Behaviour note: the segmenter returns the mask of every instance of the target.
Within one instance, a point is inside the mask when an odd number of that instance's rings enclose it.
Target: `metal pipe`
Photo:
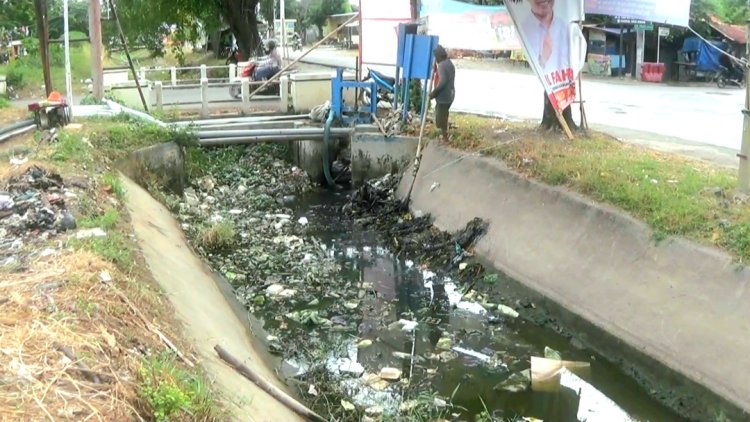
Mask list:
[[[262,121],[260,122],[236,123],[217,125],[209,125],[201,126],[200,129],[220,129],[224,128],[227,129],[231,128],[236,129],[244,129],[249,130],[254,129],[258,129],[258,126],[262,126],[263,129],[276,129],[295,128],[295,122],[291,121]]]
[[[205,147],[212,147],[227,146],[251,144],[271,142],[305,141],[310,141],[323,142],[323,135],[322,133],[318,135],[282,135],[260,136],[236,137],[221,138],[203,139],[199,140],[199,145]]]
[[[32,124],[11,130],[4,130],[0,136],[0,144],[14,137],[15,136],[23,134],[31,131],[36,128],[36,124]]]
[[[304,114],[300,115],[265,116],[249,117],[224,118],[220,119],[207,119],[183,121],[178,121],[172,122],[173,125],[180,126],[188,126],[193,125],[195,126],[216,125],[238,123],[250,123],[263,122],[282,121],[307,120],[310,118],[308,114]]]
[[[268,129],[246,130],[221,130],[199,131],[195,133],[200,139],[219,138],[242,137],[267,136],[295,136],[324,135],[325,128],[296,128],[294,129]],[[354,130],[347,128],[332,128],[329,133],[334,136],[349,136]]]
[[[0,128],[0,135],[4,135],[6,133],[17,130],[21,128],[27,127],[29,125],[34,125],[35,121],[32,119],[27,119],[10,125],[2,128]]]

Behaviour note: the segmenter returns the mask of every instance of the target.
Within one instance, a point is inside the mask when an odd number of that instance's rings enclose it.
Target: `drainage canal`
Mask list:
[[[464,253],[435,233],[449,252],[446,260],[429,258],[439,248],[429,242],[433,232],[422,230],[427,237],[413,237],[420,219],[400,211],[392,212],[397,229],[384,236],[382,229],[367,228],[373,217],[344,210],[352,192],[311,190],[305,174],[284,161],[287,151],[277,144],[250,148],[229,148],[206,151],[192,158],[203,164],[203,173],[193,181],[182,199],[171,204],[195,248],[234,285],[237,296],[264,325],[266,347],[279,358],[279,371],[307,405],[329,420],[359,421],[366,416],[375,420],[453,420],[634,421],[682,421],[606,360],[555,332],[527,322],[523,313],[535,304],[501,297],[482,297],[483,284],[505,285],[505,279],[490,272],[471,274],[480,266],[468,255],[462,264],[453,258]],[[385,197],[386,190],[373,189],[367,194],[376,199]],[[570,361],[565,370],[557,370],[561,361]],[[411,241],[411,247],[394,247]]]

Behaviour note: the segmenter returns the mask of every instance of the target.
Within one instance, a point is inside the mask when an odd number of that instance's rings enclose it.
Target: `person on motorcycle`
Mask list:
[[[725,53],[720,55],[720,64],[725,70],[728,79],[739,82],[743,79],[744,75],[742,69],[735,65],[735,61],[734,54],[732,49],[728,49]]]
[[[269,40],[267,47],[267,54],[269,57],[269,61],[255,71],[255,80],[262,81],[270,78],[280,71],[283,65],[282,59],[277,47],[275,40]]]

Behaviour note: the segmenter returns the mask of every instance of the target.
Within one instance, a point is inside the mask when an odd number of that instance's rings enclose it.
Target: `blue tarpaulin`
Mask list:
[[[696,64],[696,70],[700,72],[717,72],[720,68],[720,57],[721,53],[704,41],[697,37],[690,37],[685,39],[682,50],[683,53],[695,53],[694,61]],[[726,50],[727,46],[726,43],[715,41],[711,41],[712,44],[722,50]]]

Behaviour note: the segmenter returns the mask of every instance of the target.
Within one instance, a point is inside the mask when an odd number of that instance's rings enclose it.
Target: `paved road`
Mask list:
[[[736,165],[735,155],[741,146],[743,91],[739,89],[719,89],[715,87],[698,86],[682,87],[631,82],[591,80],[583,83],[583,92],[586,102],[586,111],[591,126],[634,143],[644,144],[654,148],[695,156],[729,165]],[[455,110],[492,114],[524,120],[541,118],[543,90],[536,77],[530,74],[506,71],[500,69],[482,70],[458,68],[456,80],[457,96],[454,105]],[[352,58],[332,50],[313,51],[304,61],[320,65],[352,67]],[[573,113],[578,118],[577,110]]]

